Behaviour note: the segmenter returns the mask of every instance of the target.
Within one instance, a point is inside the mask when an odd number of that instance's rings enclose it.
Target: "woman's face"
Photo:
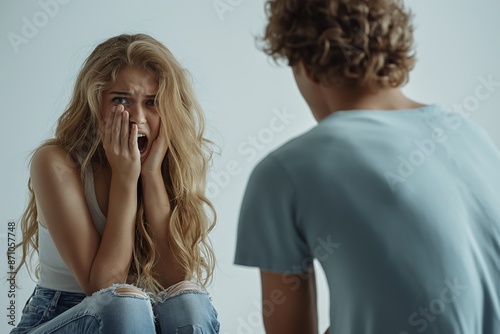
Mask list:
[[[144,162],[150,151],[153,141],[158,137],[160,124],[160,117],[156,109],[155,102],[155,98],[158,92],[158,83],[153,73],[149,71],[144,71],[135,67],[126,67],[119,72],[113,85],[102,93],[102,110],[104,122],[110,114],[113,106],[123,105],[125,110],[129,113],[130,127],[135,123],[138,127],[138,145],[140,152],[141,162]]]

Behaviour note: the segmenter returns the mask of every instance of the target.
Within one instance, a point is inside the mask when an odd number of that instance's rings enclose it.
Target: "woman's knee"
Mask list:
[[[115,285],[97,292],[90,297],[90,301],[97,310],[97,312],[100,316],[105,329],[114,329],[115,332],[126,333],[132,333],[136,330],[141,329],[141,331],[147,328],[154,331],[154,319],[150,299],[148,295],[140,289],[131,285]],[[109,331],[103,330],[106,334]]]
[[[98,301],[98,305],[106,306],[107,310],[114,310],[112,313],[119,313],[125,315],[129,313],[136,313],[141,311],[147,311],[151,309],[151,304],[149,296],[142,290],[134,286],[126,284],[116,284],[112,286],[95,293],[91,298],[95,296]],[[113,307],[110,309],[109,306]]]
[[[163,295],[160,301],[156,302],[154,306],[155,315],[162,328],[162,332],[173,333],[196,333],[200,332],[207,333],[218,333],[219,327],[219,323],[217,319],[217,313],[211,302],[209,295],[200,289],[193,289],[188,288],[184,289],[176,289],[174,294],[169,291]],[[164,327],[168,327],[167,331]]]

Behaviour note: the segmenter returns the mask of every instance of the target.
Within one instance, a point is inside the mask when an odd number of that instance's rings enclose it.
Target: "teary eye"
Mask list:
[[[151,100],[147,100],[146,105],[151,106],[156,106],[156,103],[154,99],[149,99]]]
[[[112,102],[118,104],[127,104],[128,102],[128,100],[126,98],[122,97],[116,97],[112,99]]]

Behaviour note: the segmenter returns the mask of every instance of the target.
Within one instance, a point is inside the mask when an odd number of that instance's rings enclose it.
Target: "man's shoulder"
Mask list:
[[[314,128],[296,137],[291,139],[267,155],[258,163],[254,169],[254,174],[267,175],[272,175],[277,173],[281,173],[285,171],[290,174],[306,161],[312,162],[319,153],[317,143],[323,141],[319,138],[323,137],[317,130],[317,125]]]
[[[340,148],[344,146],[344,143],[349,141],[352,134],[346,135],[345,131],[336,131],[336,128],[325,126],[321,123],[306,132],[291,139],[270,153],[266,158],[274,159],[286,164],[292,162],[296,162],[300,159],[311,159],[317,156],[322,156],[325,150],[333,151],[336,147]]]
[[[296,154],[301,153],[311,152],[311,145],[313,145],[319,140],[325,140],[328,135],[327,131],[318,125],[316,125],[311,129],[289,140],[269,154],[272,156],[281,157],[287,157],[291,155],[296,157]]]

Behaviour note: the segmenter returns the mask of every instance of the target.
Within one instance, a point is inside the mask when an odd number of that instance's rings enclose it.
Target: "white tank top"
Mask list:
[[[39,253],[40,275],[38,285],[45,288],[56,290],[79,293],[84,293],[74,276],[63,261],[56,248],[51,236],[46,228],[38,223],[39,231]],[[87,203],[94,224],[99,234],[102,235],[104,229],[106,218],[99,208],[95,192],[93,170],[90,164],[85,172],[85,179],[84,190]]]

